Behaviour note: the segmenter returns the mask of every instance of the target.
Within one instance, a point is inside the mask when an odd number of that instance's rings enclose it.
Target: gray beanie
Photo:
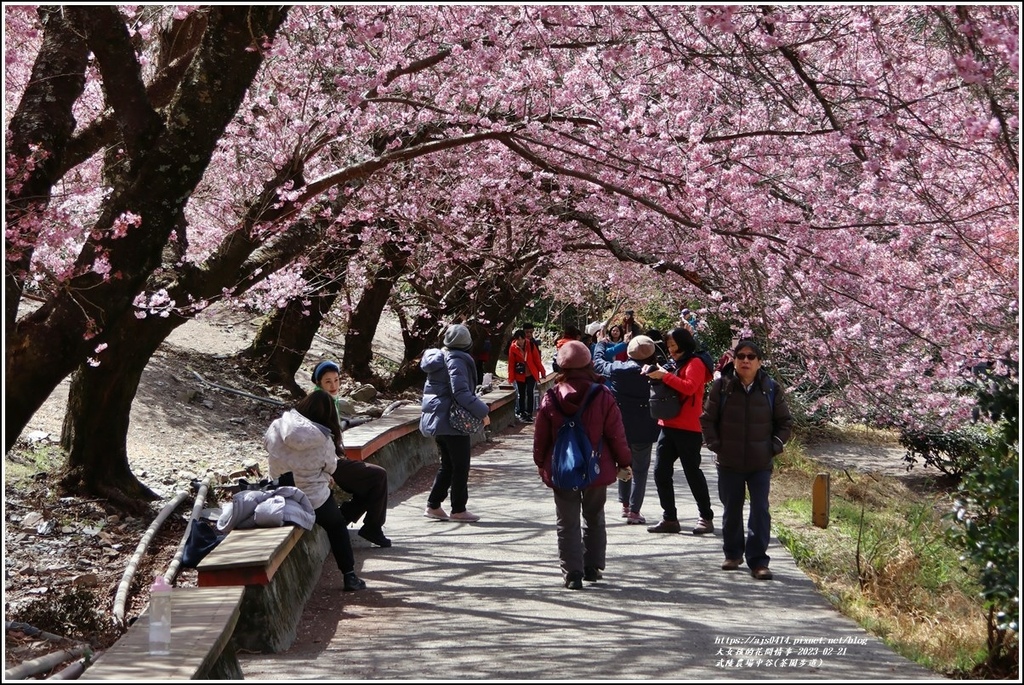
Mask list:
[[[449,326],[444,335],[444,346],[451,349],[467,350],[472,347],[472,339],[471,334],[468,328],[461,324],[454,324]]]

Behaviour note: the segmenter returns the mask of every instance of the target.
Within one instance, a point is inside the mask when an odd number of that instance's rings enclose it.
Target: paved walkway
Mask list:
[[[483,517],[476,525],[434,521],[421,516],[434,469],[426,469],[393,496],[386,531],[395,544],[391,549],[373,548],[353,534],[358,573],[367,581],[368,590],[343,594],[341,578],[329,557],[319,585],[306,608],[296,645],[278,655],[239,655],[245,679],[302,680],[610,680],[940,680],[938,676],[899,656],[829,605],[776,539],[771,546],[773,581],[754,581],[746,570],[721,571],[721,537],[648,534],[643,526],[626,526],[611,487],[608,506],[608,561],[603,580],[576,592],[563,588],[558,567],[552,497],[537,476],[532,460],[532,426],[513,428],[474,450],[468,508]],[[689,524],[696,511],[680,469],[676,470],[676,496]],[[652,476],[643,513],[654,523],[660,513]],[[713,500],[717,504],[715,474],[708,455],[704,462]]]

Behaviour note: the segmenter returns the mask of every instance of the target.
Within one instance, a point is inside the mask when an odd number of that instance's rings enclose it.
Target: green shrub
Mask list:
[[[971,471],[965,474],[960,485],[960,499],[956,502],[952,516],[955,525],[950,528],[951,541],[963,551],[962,559],[976,571],[988,620],[988,653],[990,665],[1013,658],[1013,647],[1019,628],[1019,392],[1017,367],[1015,363],[1006,362],[983,372],[976,383],[980,419],[982,414],[994,424],[993,438],[985,447]]]
[[[905,429],[901,431],[899,442],[906,450],[904,459],[911,469],[919,460],[958,481],[966,474],[974,470],[983,454],[992,449],[996,442],[990,427],[976,424],[966,426],[950,431],[922,429],[917,430]]]

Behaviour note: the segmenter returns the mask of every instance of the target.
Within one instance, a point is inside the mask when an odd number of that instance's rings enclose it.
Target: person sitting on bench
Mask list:
[[[340,459],[333,475],[334,482],[343,490],[351,494],[352,499],[341,504],[341,512],[349,523],[355,523],[365,515],[364,524],[358,533],[361,537],[380,547],[391,547],[391,542],[383,533],[388,504],[388,483],[387,472],[383,467],[363,461],[346,459],[339,432],[337,455]],[[340,406],[340,368],[335,362],[327,360],[319,363],[312,374],[312,380],[317,387],[332,398],[336,411],[335,421],[342,433],[348,428],[364,422],[355,417],[343,418]]]
[[[327,533],[333,555],[344,578],[344,591],[364,590],[365,582],[357,576],[354,570],[355,563],[348,531],[348,521],[335,501],[330,489],[331,478],[343,460],[337,457],[341,442],[341,431],[334,402],[329,394],[317,389],[271,424],[264,437],[264,443],[269,455],[269,470],[272,478],[280,478],[290,473],[295,485],[306,494],[314,508],[315,520]]]

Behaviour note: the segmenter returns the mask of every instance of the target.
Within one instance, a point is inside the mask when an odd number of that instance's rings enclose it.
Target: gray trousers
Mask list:
[[[553,488],[556,513],[556,525],[560,564],[563,575],[572,572],[583,572],[585,567],[605,568],[607,538],[604,509],[607,493],[607,486],[597,486],[575,491]]]
[[[629,443],[632,457],[632,479],[628,481],[617,481],[618,495],[619,504],[628,505],[632,513],[639,513],[644,501],[648,474],[651,462],[654,443]]]

